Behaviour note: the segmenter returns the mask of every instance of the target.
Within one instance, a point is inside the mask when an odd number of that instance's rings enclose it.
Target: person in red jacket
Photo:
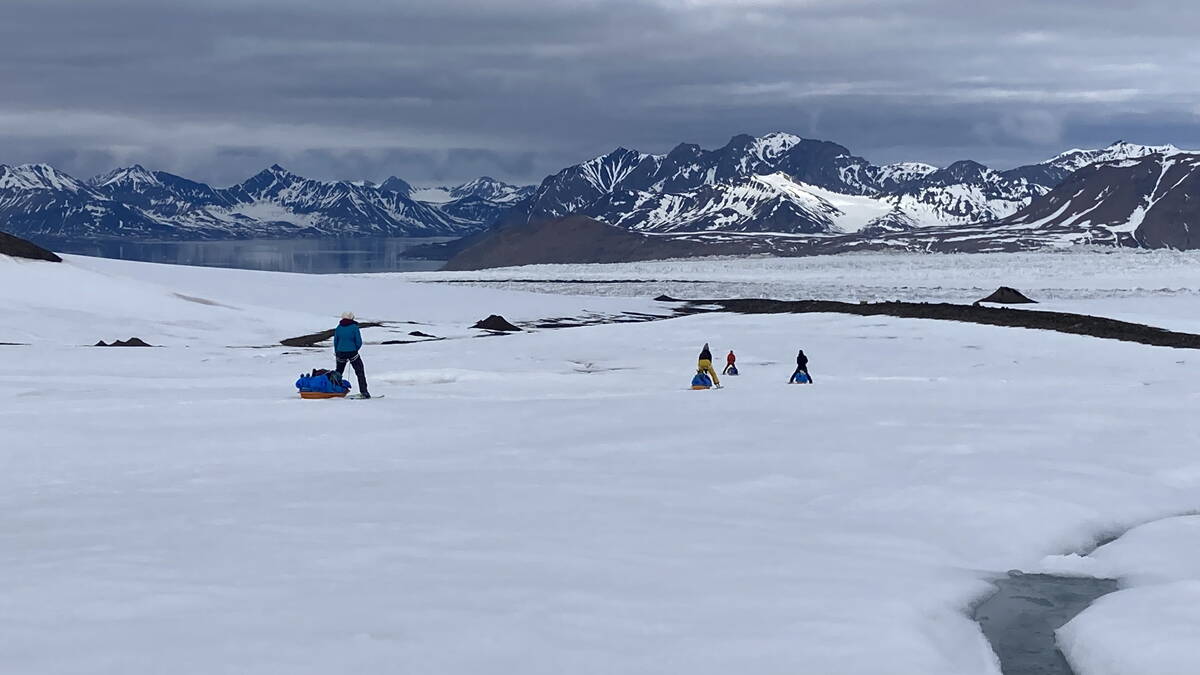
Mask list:
[[[726,365],[722,373],[724,375],[728,375],[730,371],[736,369],[736,357],[733,351],[730,350],[726,358]]]

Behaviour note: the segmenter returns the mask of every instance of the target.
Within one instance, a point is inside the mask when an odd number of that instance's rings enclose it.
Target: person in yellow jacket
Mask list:
[[[714,386],[720,387],[720,381],[712,365],[712,356],[709,345],[706,342],[699,356],[698,365],[698,371],[705,373],[712,379]]]

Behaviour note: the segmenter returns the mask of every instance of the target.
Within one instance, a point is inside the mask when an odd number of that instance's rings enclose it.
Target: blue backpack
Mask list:
[[[802,371],[798,371],[792,375],[792,382],[795,383],[806,384],[811,382],[811,379],[808,374]]]
[[[739,373],[737,368],[734,364],[734,366],[730,366],[730,367],[727,374],[731,376],[735,376],[739,375]]]
[[[705,372],[697,372],[692,381],[692,387],[699,387],[710,388],[713,384],[711,379]]]

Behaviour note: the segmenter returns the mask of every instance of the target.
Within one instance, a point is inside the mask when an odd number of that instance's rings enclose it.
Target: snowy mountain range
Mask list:
[[[332,236],[460,236],[482,232],[491,227],[583,216],[636,233],[724,242],[756,236],[752,249],[792,253],[803,247],[827,249],[886,247],[988,250],[1093,242],[1146,246],[1193,246],[1187,209],[1195,196],[1190,178],[1176,178],[1194,156],[1171,146],[1146,146],[1119,141],[1101,149],[1073,149],[1045,161],[1000,172],[968,159],[941,168],[913,161],[878,166],[835,143],[774,132],[760,137],[739,134],[717,150],[682,143],[662,156],[622,148],[561,170],[535,186],[518,187],[486,176],[458,186],[416,187],[394,175],[381,183],[310,180],[275,165],[232,187],[219,188],[135,165],[81,182],[46,165],[0,166],[0,229],[29,238],[189,239]],[[1147,182],[1151,174],[1165,176],[1161,184]]]
[[[563,170],[550,177],[507,215],[506,222],[526,222],[577,214],[639,232],[666,234],[726,232],[832,236],[859,233],[866,235],[989,222],[1009,217],[1052,190],[1075,170],[1092,163],[1141,157],[1175,148],[1143,146],[1120,142],[1099,150],[1072,150],[1044,162],[999,172],[967,159],[942,168],[920,163],[901,163],[877,166],[837,144],[775,132],[762,137],[736,136],[719,149],[707,150],[683,143],[664,155],[652,155],[622,148]]]
[[[419,191],[395,176],[382,183],[312,180],[291,173],[276,164],[239,184],[221,189],[161,171],[150,171],[139,165],[119,169],[83,182],[44,164],[14,166],[0,165],[0,229],[19,236],[46,239],[202,239],[269,237],[346,236],[459,236],[475,232],[492,223],[524,189],[487,178],[446,189],[447,198],[433,203],[412,197]]]
[[[1073,173],[1050,193],[1010,217],[996,222],[994,227],[1007,231],[1029,230],[1042,234],[1058,235],[1070,240],[1085,232],[1094,241],[1152,248],[1200,249],[1200,153],[1183,152],[1173,149],[1158,149],[1150,155],[1089,163]]]

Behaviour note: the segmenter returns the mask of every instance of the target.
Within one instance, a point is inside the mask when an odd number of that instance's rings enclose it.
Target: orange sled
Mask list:
[[[342,398],[346,397],[349,392],[336,393],[320,392],[308,392],[302,391],[299,396],[304,399],[321,399]]]

